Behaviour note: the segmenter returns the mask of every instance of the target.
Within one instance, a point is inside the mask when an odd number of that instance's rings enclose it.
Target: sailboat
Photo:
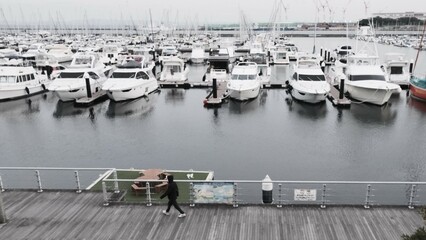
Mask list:
[[[417,75],[418,76],[413,75],[410,80],[409,85],[409,89],[411,93],[411,96],[417,99],[424,101],[426,101],[426,74],[423,75],[425,76],[421,76]],[[426,21],[423,29],[423,33],[419,44],[419,48],[417,53],[416,60],[414,65],[413,72],[417,64],[418,56],[419,58],[419,53],[423,48],[423,41],[426,29]]]

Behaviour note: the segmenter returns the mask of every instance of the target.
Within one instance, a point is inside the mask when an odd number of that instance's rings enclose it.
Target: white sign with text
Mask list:
[[[297,201],[316,201],[316,196],[317,194],[316,189],[294,189],[294,200]]]

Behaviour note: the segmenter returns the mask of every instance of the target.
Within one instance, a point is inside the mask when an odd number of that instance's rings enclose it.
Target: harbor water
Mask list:
[[[79,108],[70,103],[62,103],[52,92],[25,99],[0,103],[0,140],[1,166],[30,167],[91,167],[144,168],[211,170],[215,172],[215,179],[250,179],[261,180],[267,174],[274,180],[319,180],[402,181],[425,181],[426,149],[423,145],[426,138],[426,103],[410,99],[404,90],[399,96],[393,96],[388,105],[380,106],[353,103],[350,109],[336,109],[330,102],[314,105],[291,101],[291,96],[283,89],[263,89],[257,99],[246,102],[238,102],[230,100],[217,109],[203,108],[203,99],[208,95],[209,89],[162,89],[148,97],[126,102],[115,103],[108,100],[87,108]],[[354,40],[334,38],[318,38],[316,42],[317,52],[321,46],[330,49],[346,44],[354,45]],[[416,50],[379,45],[379,51],[382,57],[387,52],[399,52],[407,54],[407,59],[415,59]],[[286,81],[289,75],[289,67],[273,66],[272,81]],[[207,66],[190,66],[190,82],[200,82]],[[301,49],[311,53],[314,38],[296,38],[291,40]],[[426,57],[422,52],[417,69],[418,73],[426,68]]]

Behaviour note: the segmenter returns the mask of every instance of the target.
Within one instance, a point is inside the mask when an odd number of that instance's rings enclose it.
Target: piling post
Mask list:
[[[339,94],[339,98],[340,100],[343,99],[344,95],[344,79],[341,79],[340,81]]]
[[[320,50],[320,56],[323,57],[323,47],[321,47]]]
[[[328,51],[327,56],[327,62],[330,62],[330,53],[331,55],[330,51]]]
[[[2,197],[2,193],[0,190],[0,224],[6,223],[7,220],[5,211],[3,202]]]
[[[38,191],[36,191],[40,193],[43,192],[41,180],[40,174],[38,170],[35,171],[38,187]]]
[[[79,175],[78,171],[74,171],[76,180],[76,184],[77,188],[76,193],[80,193],[82,192],[81,187],[79,176]]]
[[[90,98],[92,97],[92,95],[90,83],[90,78],[87,77],[85,80],[87,93],[87,97]]]
[[[215,78],[213,78],[213,98],[217,98],[217,79]]]

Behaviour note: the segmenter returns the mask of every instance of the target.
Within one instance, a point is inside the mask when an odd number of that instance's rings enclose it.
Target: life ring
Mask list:
[[[24,89],[27,94],[29,95],[30,93],[30,91],[28,87],[24,87],[26,88]]]

